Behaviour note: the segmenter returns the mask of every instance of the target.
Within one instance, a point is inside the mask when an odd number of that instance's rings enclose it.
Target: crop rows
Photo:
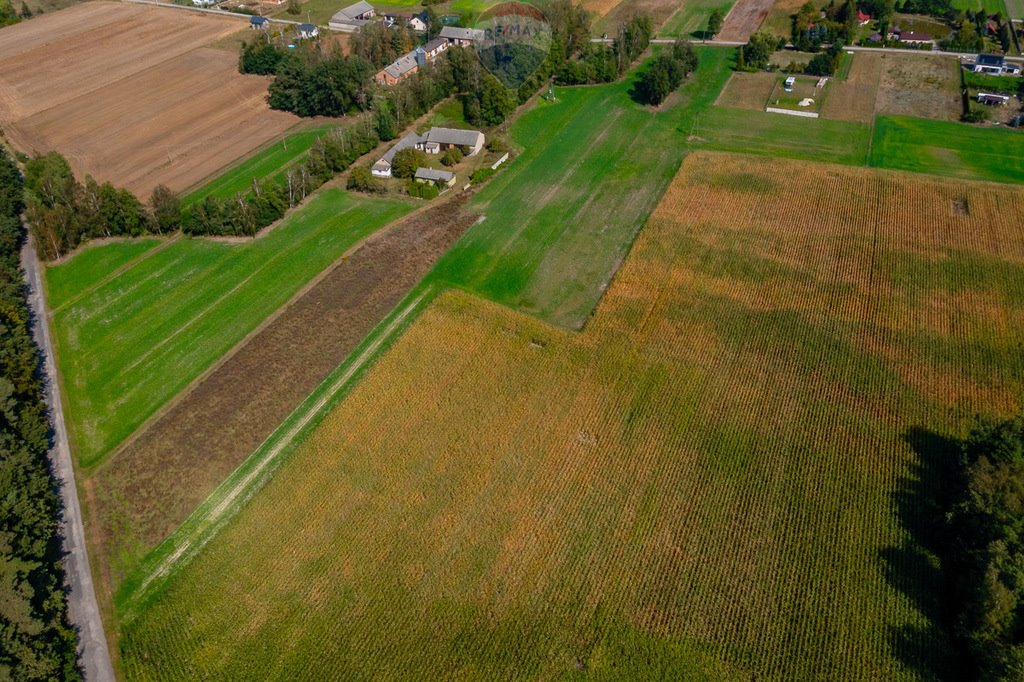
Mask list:
[[[446,293],[431,306],[206,552],[174,579],[164,595],[123,629],[122,656],[129,678],[346,677],[463,678],[558,677],[579,672],[621,678],[901,679],[941,670],[948,647],[932,625],[931,578],[910,530],[919,509],[908,491],[918,484],[914,429],[956,430],[975,412],[1020,409],[1024,374],[1016,346],[1024,331],[1022,195],[1019,191],[930,181],[903,175],[702,153],[688,158],[587,328],[577,336],[462,293]]]

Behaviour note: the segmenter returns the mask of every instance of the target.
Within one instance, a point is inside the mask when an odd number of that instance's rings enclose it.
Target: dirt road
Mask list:
[[[60,529],[66,554],[64,562],[65,578],[69,589],[68,598],[69,617],[78,634],[78,657],[88,682],[112,682],[115,678],[96,597],[90,569],[81,512],[65,425],[53,350],[47,325],[47,308],[43,294],[39,262],[31,237],[22,249],[21,259],[29,290],[28,300],[35,319],[33,332],[37,344],[44,354],[44,369],[46,380],[45,398],[50,409],[53,428],[53,444],[49,456],[54,473],[60,484],[60,499],[64,511]]]

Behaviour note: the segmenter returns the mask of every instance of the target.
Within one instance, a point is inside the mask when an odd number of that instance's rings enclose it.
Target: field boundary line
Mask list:
[[[437,289],[432,283],[414,290],[367,337],[354,352],[311,393],[232,474],[227,477],[175,532],[154,549],[136,570],[122,585],[115,597],[115,603],[121,602],[121,622],[128,623],[154,598],[174,575],[200,553],[205,546],[268,481],[298,443],[300,437],[314,428],[386,347],[398,336],[415,312],[433,299]]]
[[[156,245],[123,264],[94,284],[50,311],[51,317],[55,316],[64,309],[80,300],[134,267],[149,257],[165,249],[182,238],[183,233],[179,232],[169,237],[162,238],[158,235],[153,235],[162,242]],[[100,247],[105,244],[98,241],[94,242],[89,241],[65,257],[69,258],[93,247]],[[135,241],[136,238],[129,237],[122,241],[128,242]],[[48,268],[55,264],[45,266]],[[140,237],[144,239],[148,237]]]

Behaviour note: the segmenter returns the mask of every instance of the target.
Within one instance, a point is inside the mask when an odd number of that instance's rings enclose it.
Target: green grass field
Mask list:
[[[703,39],[711,12],[716,8],[722,11],[723,17],[727,14],[733,3],[731,0],[696,0],[683,3],[675,13],[671,15],[658,31],[658,35],[691,39]]]
[[[989,180],[1003,182],[1024,182],[1024,132],[1005,128],[979,127],[959,123],[900,117],[881,116],[876,119],[870,158],[870,165],[968,179]]]
[[[1024,19],[1024,0],[1006,0],[1007,17],[1015,19]]]
[[[282,176],[288,167],[300,160],[312,146],[318,138],[334,128],[335,124],[323,124],[287,134],[284,138],[264,147],[237,165],[227,169],[217,176],[183,197],[182,202],[186,207],[208,196],[219,198],[229,198],[239,193],[246,193],[251,189],[253,178],[260,180]]]
[[[66,263],[47,270],[66,399],[69,405],[69,432],[80,464],[91,466],[288,299],[299,288],[358,241],[412,208],[409,203],[359,198],[336,189],[322,192],[268,235],[249,243],[231,244],[184,238],[141,259],[112,279],[105,276],[136,258],[153,240],[88,249]]]
[[[586,330],[576,335],[461,291],[437,298],[241,512],[121,632],[122,661],[128,679],[621,679],[898,680],[937,679],[955,663],[955,651],[938,628],[940,585],[921,532],[928,494],[929,434],[956,432],[977,412],[1008,412],[1021,407],[1024,234],[1017,224],[1024,200],[1015,188],[944,181],[866,169],[717,154],[691,155],[641,235]],[[951,210],[961,198],[972,208],[968,217]]]
[[[1008,16],[1007,11],[1007,7],[1002,0],[952,0],[953,7],[958,10],[975,12],[984,11],[986,15],[993,15],[998,13],[1005,17]],[[1011,18],[1016,18],[1012,13]],[[1010,0],[1011,4],[1014,1]]]

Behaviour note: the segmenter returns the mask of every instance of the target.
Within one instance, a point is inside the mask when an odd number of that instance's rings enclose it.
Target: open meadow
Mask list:
[[[268,78],[238,74],[236,52],[206,47],[244,27],[243,20],[111,2],[89,2],[6,28],[0,46],[0,126],[11,145],[27,153],[57,150],[66,156],[76,174],[116,183],[147,199],[153,187],[162,183],[177,191],[184,190],[295,125],[299,119],[288,113],[270,110],[265,100]]]
[[[321,192],[267,235],[237,243],[180,238],[140,254],[120,244],[89,248],[66,263],[47,269],[47,282],[53,284],[50,301],[69,418],[69,434],[80,465],[92,466],[286,301],[308,281],[356,243],[411,208],[406,202],[360,198],[336,189]]]
[[[1024,192],[1015,187],[936,180],[914,174],[699,152],[687,158],[586,328],[578,335],[456,290],[436,299],[211,543],[121,628],[123,671],[132,679],[346,678],[859,679],[929,679],[955,663],[937,624],[942,608],[922,526],[939,435],[958,433],[975,414],[1007,415],[1024,404],[1024,361],[1017,348],[1024,331]]]

